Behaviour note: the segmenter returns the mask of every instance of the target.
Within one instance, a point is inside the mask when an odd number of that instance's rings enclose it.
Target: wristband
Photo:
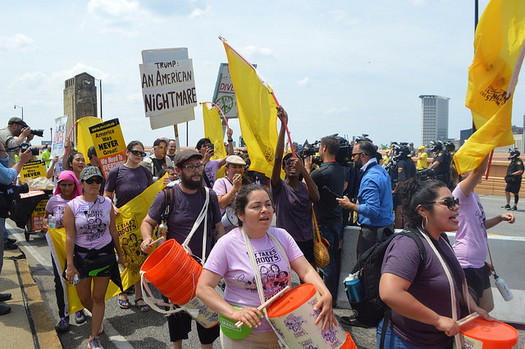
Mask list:
[[[230,142],[233,142],[233,139],[229,139],[226,141]]]

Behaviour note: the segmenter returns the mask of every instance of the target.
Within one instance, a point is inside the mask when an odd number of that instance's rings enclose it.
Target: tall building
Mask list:
[[[422,127],[421,129],[422,145],[428,145],[431,141],[440,140],[448,140],[448,124],[449,98],[435,95],[420,95],[419,97],[422,101]]]
[[[64,101],[64,114],[69,116],[66,128],[68,131],[72,126],[72,125],[82,117],[91,116],[97,117],[97,90],[95,84],[95,78],[88,73],[84,72],[73,77],[65,81],[65,87],[63,91]],[[76,139],[76,127],[70,139]]]

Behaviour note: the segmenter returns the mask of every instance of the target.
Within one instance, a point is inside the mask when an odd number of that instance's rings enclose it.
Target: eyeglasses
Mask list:
[[[131,153],[137,156],[144,157],[146,156],[146,153],[142,151],[136,150],[130,150]]]
[[[434,204],[439,203],[443,204],[449,208],[447,209],[454,210],[457,204],[459,207],[459,198],[449,197],[447,197],[442,200],[439,200],[427,203],[425,204]]]
[[[205,166],[204,165],[203,163],[197,163],[199,164],[191,165],[185,165],[179,166],[183,169],[187,169],[191,172],[192,172],[198,169],[200,170],[201,169]]]
[[[352,152],[351,157],[355,157],[354,156],[362,154],[364,152],[359,152],[355,153],[353,153]]]
[[[97,177],[92,177],[85,180],[86,183],[89,184],[94,184],[92,183],[100,184],[104,181],[103,180],[101,177],[95,176]]]

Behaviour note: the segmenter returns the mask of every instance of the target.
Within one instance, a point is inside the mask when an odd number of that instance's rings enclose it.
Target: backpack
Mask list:
[[[381,276],[381,268],[386,250],[394,237],[400,234],[412,238],[418,247],[420,253],[421,261],[419,265],[418,274],[424,266],[426,259],[426,251],[420,237],[420,233],[408,230],[404,230],[401,232],[388,236],[385,240],[377,242],[360,256],[356,264],[352,270],[351,274],[358,273],[359,280],[364,292],[364,297],[358,302],[353,302],[349,299],[350,304],[352,308],[356,313],[356,319],[360,322],[370,327],[376,327],[384,316],[388,307],[381,299],[379,295],[379,283]]]

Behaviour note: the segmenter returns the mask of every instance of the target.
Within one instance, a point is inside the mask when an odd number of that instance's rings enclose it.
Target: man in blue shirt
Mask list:
[[[377,242],[378,236],[382,236],[384,230],[387,236],[393,231],[393,209],[391,179],[385,169],[378,165],[376,157],[377,149],[370,141],[361,141],[354,146],[352,155],[352,159],[360,170],[361,180],[358,195],[358,203],[352,203],[346,196],[341,199],[337,199],[341,207],[358,212],[358,222],[361,228],[357,244],[357,258],[373,245]],[[387,228],[391,232],[385,231]]]
[[[25,152],[20,154],[20,160],[11,168],[8,167],[9,157],[6,152],[4,145],[0,143],[0,185],[9,185],[14,181],[24,164],[31,160],[32,156],[31,149],[27,149]],[[0,227],[2,238],[0,238],[0,274],[3,266],[4,242],[5,218],[0,218]],[[0,304],[0,316],[10,312],[11,308],[6,305]],[[12,298],[10,293],[0,293],[0,303]]]

